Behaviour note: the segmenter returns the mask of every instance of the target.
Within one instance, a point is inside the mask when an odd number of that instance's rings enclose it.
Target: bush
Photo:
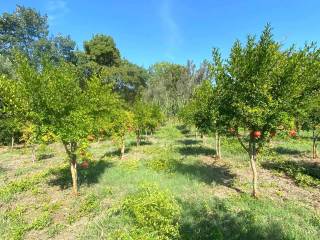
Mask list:
[[[148,167],[155,171],[164,171],[171,172],[175,169],[177,164],[177,160],[170,158],[161,158],[161,157],[149,161],[147,164]]]
[[[132,218],[134,223],[138,228],[133,230],[135,234],[145,232],[149,233],[153,233],[156,237],[154,239],[179,239],[179,228],[178,221],[180,216],[181,210],[178,204],[175,200],[173,196],[167,191],[160,191],[157,187],[150,185],[143,185],[137,192],[133,194],[128,196],[124,201],[121,208],[123,212]],[[140,229],[138,233],[136,229]]]
[[[41,144],[38,148],[36,153],[37,157],[37,160],[42,160],[50,158],[54,156],[54,151],[53,153],[52,147],[51,149],[48,145],[44,144]]]

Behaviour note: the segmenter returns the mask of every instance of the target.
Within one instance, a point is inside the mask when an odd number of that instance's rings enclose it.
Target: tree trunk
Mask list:
[[[313,151],[312,149],[313,155],[313,159],[314,159],[318,158],[317,151],[317,137],[315,131],[313,131]]]
[[[74,142],[69,143],[65,142],[63,143],[66,151],[69,157],[71,174],[72,178],[72,185],[73,193],[76,195],[78,195],[77,175],[77,157],[76,152],[77,148],[77,144],[78,143]],[[68,149],[68,144],[71,147],[69,148]]]
[[[139,146],[140,144],[140,134],[138,131],[136,138],[136,145]]]
[[[220,139],[219,134],[217,131],[215,134],[215,143],[216,155],[216,159],[220,159],[221,155],[220,157]]]
[[[11,142],[11,151],[13,149],[14,145],[14,139],[15,141],[14,136],[15,135],[12,135]]]
[[[78,195],[77,177],[77,164],[76,159],[73,159],[72,161],[71,159],[70,166],[72,178],[72,183],[73,193],[76,195]]]
[[[220,142],[221,138],[219,134],[218,132],[218,159],[221,159],[221,140]]]
[[[35,163],[36,159],[36,148],[34,144],[32,146],[32,162]]]
[[[258,175],[256,167],[256,147],[254,142],[250,142],[250,147],[249,145],[250,151],[250,155],[249,153],[250,159],[250,164],[252,171],[252,196],[256,198],[257,198],[258,193],[257,190],[257,181]]]
[[[120,151],[120,158],[122,161],[124,156],[125,150],[125,143],[123,140],[122,143]]]

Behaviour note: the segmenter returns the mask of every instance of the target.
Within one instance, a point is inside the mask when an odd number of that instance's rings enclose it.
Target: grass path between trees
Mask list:
[[[109,141],[91,144],[91,150],[95,158],[89,168],[79,170],[80,197],[72,196],[70,171],[61,144],[50,145],[52,156],[32,164],[29,149],[1,149],[0,156],[0,236],[4,239],[89,239],[320,239],[320,164],[310,160],[311,141],[304,135],[299,139],[284,139],[280,136],[273,144],[273,150],[262,154],[260,161],[259,172],[260,198],[256,200],[250,197],[251,179],[248,158],[235,139],[223,139],[222,144],[222,160],[217,161],[213,157],[215,153],[213,138],[209,137],[203,139],[197,138],[185,128],[176,124],[169,123],[136,147],[133,137],[127,140],[128,147],[123,160],[119,160],[117,151]],[[159,224],[166,227],[157,228]]]

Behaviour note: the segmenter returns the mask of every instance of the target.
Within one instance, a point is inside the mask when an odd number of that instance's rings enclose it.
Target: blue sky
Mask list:
[[[57,34],[70,35],[77,43],[80,49],[84,40],[90,39],[95,34],[100,33],[111,35],[115,40],[122,56],[133,62],[146,67],[158,61],[168,61],[183,64],[190,58],[198,64],[205,59],[211,59],[211,47],[220,47],[223,56],[227,56],[231,46],[235,39],[239,39],[243,41],[248,34],[259,34],[267,22],[271,23],[274,30],[275,38],[286,46],[294,43],[301,47],[307,41],[320,41],[320,35],[320,0],[314,0],[254,0],[200,0],[196,1],[188,0],[102,0],[23,0],[19,1],[11,0],[0,0],[0,12],[12,12],[17,4],[32,7],[48,15],[51,34]]]

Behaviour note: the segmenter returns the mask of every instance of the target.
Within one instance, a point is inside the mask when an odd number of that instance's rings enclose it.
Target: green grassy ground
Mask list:
[[[198,139],[181,126],[171,123],[160,129],[154,136],[149,136],[140,147],[136,147],[132,137],[127,142],[128,147],[124,161],[119,161],[116,150],[109,141],[92,144],[91,149],[95,159],[88,169],[79,169],[80,196],[74,197],[71,192],[69,167],[66,163],[62,147],[58,144],[50,146],[54,155],[32,164],[29,150],[21,149],[10,150],[2,149],[0,155],[0,235],[2,239],[110,239],[320,239],[320,168],[319,163],[310,161],[311,142],[304,132],[298,140],[278,136],[272,144],[272,151],[264,151],[259,162],[259,178],[260,198],[256,200],[250,197],[251,187],[250,183],[251,175],[247,156],[235,139],[223,139],[222,144],[223,159],[218,161],[214,159],[213,138]]]

